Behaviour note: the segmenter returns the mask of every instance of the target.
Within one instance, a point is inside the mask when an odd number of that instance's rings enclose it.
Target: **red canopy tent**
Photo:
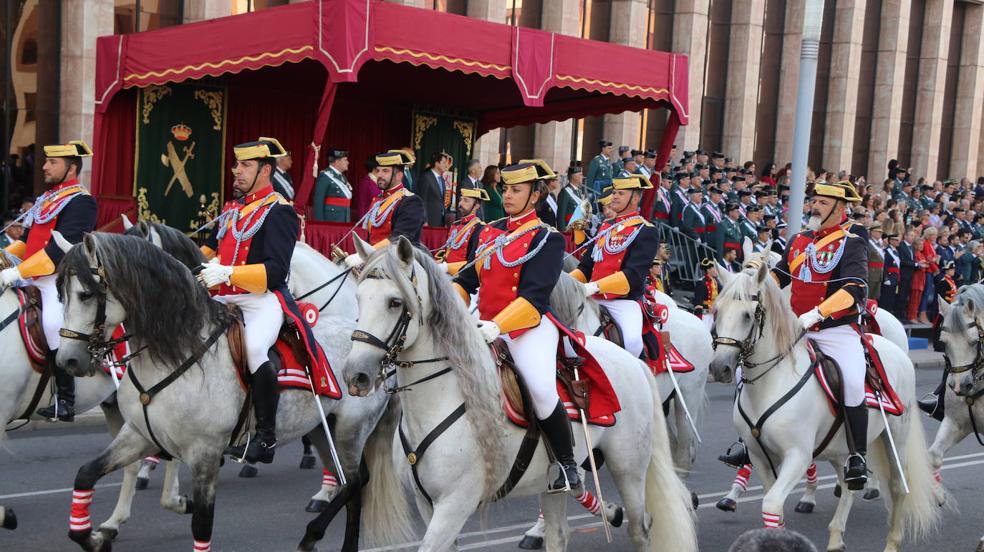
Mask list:
[[[658,153],[657,166],[663,166],[679,126],[687,123],[687,59],[684,55],[631,48],[372,0],[315,0],[241,15],[135,34],[98,38],[97,51],[92,191],[100,200],[100,222],[107,223],[134,205],[133,192],[137,88],[196,79],[218,80],[228,87],[226,134],[227,158],[231,158],[231,145],[266,135],[276,136],[286,144],[304,145],[303,163],[291,170],[298,185],[296,205],[303,212],[311,192],[323,142],[350,150],[350,159],[363,159],[375,152],[409,143],[412,106],[423,104],[466,110],[477,115],[479,136],[490,129],[648,108],[668,108],[669,118]],[[337,235],[338,228],[309,222],[307,232],[315,247],[326,248],[315,234]],[[441,239],[432,232],[425,241]]]

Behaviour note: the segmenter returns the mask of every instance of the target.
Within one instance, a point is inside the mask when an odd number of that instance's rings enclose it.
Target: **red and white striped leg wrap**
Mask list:
[[[744,492],[747,488],[748,480],[752,472],[752,468],[751,464],[744,464],[737,472],[736,477],[733,484],[739,487]]]
[[[818,484],[818,480],[817,467],[815,463],[811,463],[806,472],[807,485],[811,486],[815,486]]]
[[[327,468],[323,468],[323,480],[322,485],[329,487],[337,487],[339,484],[337,477]]]
[[[91,530],[91,522],[89,510],[94,492],[92,489],[83,491],[77,490],[73,491],[73,495],[70,516],[70,532],[83,532]]]
[[[766,528],[780,528],[785,527],[781,515],[768,513],[763,511],[762,516],[765,529]]]
[[[211,552],[211,541],[204,541],[194,540],[194,552]]]
[[[941,484],[942,482],[942,478],[940,470],[935,470],[933,474],[934,479],[937,484]]]
[[[576,499],[584,508],[594,515],[599,515],[601,503],[593,494],[588,491],[584,490]]]
[[[156,465],[160,463],[160,458],[157,456],[149,456],[144,459],[144,460],[149,463]]]

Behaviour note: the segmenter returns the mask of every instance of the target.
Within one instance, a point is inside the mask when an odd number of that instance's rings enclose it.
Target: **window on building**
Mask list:
[[[183,19],[184,7],[184,0],[116,0],[114,14],[114,34],[127,34],[142,31],[153,30],[181,24]]]

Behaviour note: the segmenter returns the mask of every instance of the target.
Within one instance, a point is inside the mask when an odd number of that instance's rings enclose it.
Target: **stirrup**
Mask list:
[[[723,455],[719,455],[718,460],[730,467],[737,470],[747,464],[751,463],[748,453],[747,446],[743,441],[739,440],[732,444]]]
[[[844,469],[845,474],[844,479],[847,486],[848,490],[854,491],[863,490],[867,481],[867,466],[865,457],[858,453],[853,453],[848,457],[847,464]],[[860,460],[860,466],[856,465],[852,465],[852,460],[856,458]],[[853,474],[851,470],[855,470]],[[856,472],[860,469],[860,473]]]
[[[557,462],[551,466],[557,466],[561,474],[552,482],[547,485],[547,494],[555,494],[568,493],[582,488],[582,483],[578,474],[576,465],[570,466],[577,478],[573,482],[568,473],[568,468],[561,463]],[[557,483],[563,478],[564,483],[563,487],[558,487]]]

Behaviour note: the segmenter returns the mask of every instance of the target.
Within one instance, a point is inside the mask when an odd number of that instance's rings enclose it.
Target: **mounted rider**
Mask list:
[[[261,137],[258,141],[235,145],[234,186],[243,199],[231,203],[223,213],[202,249],[209,261],[198,274],[199,280],[212,291],[215,300],[238,307],[242,312],[246,358],[252,381],[252,397],[256,422],[256,432],[245,447],[234,447],[227,452],[250,462],[272,463],[276,445],[276,418],[279,399],[278,367],[270,360],[269,351],[276,343],[288,309],[305,336],[311,331],[298,313],[286,286],[292,254],[300,232],[299,219],[291,204],[273,189],[272,178],[277,159],[287,153],[276,139]]]
[[[97,217],[96,202],[79,180],[83,165],[82,157],[92,157],[92,150],[80,139],[61,145],[44,146],[45,160],[43,170],[45,184],[51,187],[36,200],[35,205],[23,216],[22,225],[31,228],[26,244],[18,240],[6,248],[7,252],[24,260],[19,265],[0,271],[0,285],[7,287],[20,280],[27,280],[40,290],[42,302],[42,325],[49,350],[48,361],[54,376],[57,397],[53,405],[36,410],[38,415],[47,419],[70,422],[74,420],[74,378],[56,365],[55,359],[60,343],[59,331],[64,323],[64,311],[56,287],[56,269],[65,253],[51,238],[53,231],[58,231],[71,243],[76,244],[82,241],[84,234],[95,229]]]
[[[600,226],[596,241],[587,248],[580,261],[578,268],[571,272],[571,276],[584,284],[585,296],[596,298],[600,304],[606,308],[619,328],[625,349],[634,356],[639,357],[644,350],[643,331],[643,314],[641,303],[645,290],[645,281],[651,264],[659,250],[659,235],[655,227],[639,214],[639,206],[644,190],[651,189],[652,185],[642,174],[632,174],[614,178],[609,206],[616,216],[607,220]]]
[[[426,220],[426,213],[423,199],[405,187],[406,168],[415,162],[414,157],[405,150],[389,150],[375,156],[377,166],[373,173],[377,176],[376,186],[382,191],[373,201],[363,223],[363,227],[367,233],[366,241],[376,249],[384,247],[401,236],[406,237],[412,244],[419,245],[422,228]],[[345,257],[344,263],[350,267],[357,267],[362,265],[364,261],[356,252]]]
[[[713,306],[719,294],[721,287],[717,270],[717,265],[713,258],[703,258],[700,263],[700,267],[704,272],[704,276],[701,282],[695,285],[692,302],[694,309],[694,315],[701,319],[710,331],[713,327],[714,316],[713,313]]]
[[[535,414],[544,435],[561,467],[560,476],[548,485],[548,492],[565,492],[582,486],[573,452],[573,436],[566,412],[556,389],[556,346],[561,336],[550,313],[550,295],[558,280],[562,269],[565,244],[563,237],[536,217],[535,205],[546,192],[545,182],[557,177],[542,159],[505,167],[502,171],[503,206],[508,216],[486,226],[480,234],[478,250],[468,260],[478,262],[460,271],[454,279],[455,287],[467,303],[482,281],[482,289],[478,296],[479,330],[489,344],[502,336],[513,358],[515,365],[530,393]]]
[[[484,201],[488,201],[490,197],[487,191],[483,188],[469,188],[461,187],[459,191],[458,204],[456,208],[459,218],[450,226],[447,240],[443,248],[438,251],[437,257],[442,260],[442,265],[450,275],[455,275],[466,264],[468,259],[472,257],[478,244],[478,238],[486,225],[477,215]]]

